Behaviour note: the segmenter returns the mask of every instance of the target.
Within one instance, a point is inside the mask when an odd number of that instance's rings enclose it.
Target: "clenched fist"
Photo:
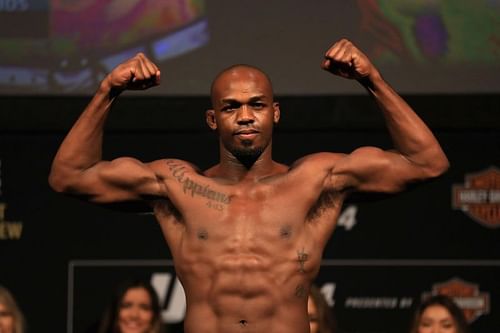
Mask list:
[[[120,64],[111,71],[103,81],[103,84],[107,86],[108,88],[120,91],[127,90],[143,90],[160,84],[160,71],[158,67],[142,53],[139,53],[132,58]]]
[[[321,65],[322,68],[336,75],[350,79],[363,79],[376,73],[377,71],[366,55],[357,48],[353,43],[346,39],[341,39],[332,46],[326,53],[323,61]]]

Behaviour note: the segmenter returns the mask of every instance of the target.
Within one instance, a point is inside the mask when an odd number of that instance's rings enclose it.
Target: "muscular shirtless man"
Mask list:
[[[344,199],[353,191],[392,193],[403,190],[407,184],[439,176],[448,168],[448,161],[431,131],[404,101],[384,80],[368,58],[348,40],[337,41],[327,52],[322,65],[323,69],[346,78],[358,80],[380,106],[396,150],[386,151],[373,147],[362,147],[349,154],[326,152],[307,155],[289,167],[272,160],[272,127],[280,118],[279,104],[274,101],[271,83],[265,74],[254,67],[240,65],[231,67],[217,76],[212,85],[211,94],[213,109],[206,111],[206,124],[219,135],[220,162],[204,172],[182,160],[162,159],[147,163],[126,157],[104,162],[101,157],[103,126],[107,115],[117,96],[126,89],[143,89],[159,84],[160,72],[156,65],[141,54],[117,66],[102,82],[96,94],[64,140],[54,160],[49,180],[56,191],[79,196],[91,202],[102,204],[142,200],[150,205],[160,225],[173,257],[177,274],[185,289],[187,305],[185,333],[231,333],[235,332],[270,333],[305,333],[309,331],[307,304],[309,287],[320,267],[322,252],[333,231]]]

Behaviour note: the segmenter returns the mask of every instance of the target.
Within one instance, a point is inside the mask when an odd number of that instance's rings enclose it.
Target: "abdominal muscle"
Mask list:
[[[278,195],[272,191],[251,188],[247,190],[226,191],[231,198],[231,204],[219,211],[205,205],[205,200],[196,197],[179,206],[187,208],[181,209],[183,220],[179,221],[171,214],[163,214],[161,206],[157,205],[155,211],[174,259],[176,271],[186,293],[187,309],[185,324],[185,333],[230,333],[237,332],[260,333],[309,333],[309,323],[307,315],[307,298],[310,284],[319,269],[323,244],[318,243],[309,224],[305,223],[306,206],[302,204],[298,194],[292,198]]]
[[[203,265],[186,274],[187,279],[180,278],[189,292],[186,293],[188,311],[185,321],[185,333],[230,333],[234,332],[277,333],[308,333],[307,304],[307,295],[306,291],[297,292],[298,286],[306,289],[303,274],[282,274],[286,267],[292,268],[293,263],[284,263],[271,268],[270,263],[256,256],[246,255],[226,255],[218,258],[218,262],[212,267]]]

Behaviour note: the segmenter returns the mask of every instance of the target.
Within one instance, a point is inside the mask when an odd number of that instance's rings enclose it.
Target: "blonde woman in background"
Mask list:
[[[0,333],[25,333],[25,322],[24,317],[14,298],[8,289],[0,285]]]

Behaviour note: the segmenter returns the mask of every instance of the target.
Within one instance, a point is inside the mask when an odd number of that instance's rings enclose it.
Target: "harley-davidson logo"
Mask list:
[[[495,228],[500,227],[500,170],[495,167],[491,167],[478,173],[470,174],[466,175],[464,185],[453,185],[453,208],[460,209],[473,219],[486,227]]]
[[[443,283],[433,284],[431,292],[422,294],[422,298],[424,299],[432,295],[443,294],[452,298],[463,311],[466,318],[469,323],[473,322],[477,318],[482,315],[488,314],[490,309],[490,301],[489,293],[480,292],[477,284],[470,283],[457,278],[453,278]]]

